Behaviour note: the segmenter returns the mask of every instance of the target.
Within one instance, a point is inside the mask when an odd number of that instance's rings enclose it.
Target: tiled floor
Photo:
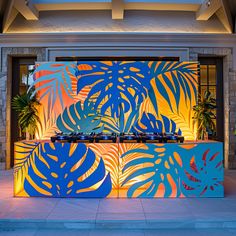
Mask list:
[[[205,230],[193,229],[188,229],[166,230],[168,229],[162,230],[115,230],[107,229],[97,230],[99,229],[90,230],[86,229],[68,230],[63,229],[63,230],[48,229],[48,230],[42,229],[44,230],[36,229],[29,229],[25,230],[16,230],[0,231],[0,236],[56,236],[112,236],[184,236],[182,235],[191,236],[212,236],[210,235],[217,236],[236,236],[236,230],[222,229],[209,229]]]
[[[67,236],[71,235],[133,235],[133,231],[138,235],[156,235],[156,229],[179,228],[187,230],[189,235],[205,235],[202,229],[207,228],[218,228],[218,231],[214,231],[214,235],[236,235],[236,171],[230,171],[226,172],[225,181],[225,198],[183,199],[61,199],[39,198],[12,198],[13,191],[12,171],[0,171],[0,235],[50,235],[51,229],[46,230],[52,226],[56,228],[62,228],[55,235],[60,236],[67,229]],[[158,235],[174,235],[175,230],[171,231],[164,231],[158,231]],[[23,229],[14,231],[17,227]],[[23,227],[31,227],[32,229],[25,229]],[[13,224],[19,226],[11,228]],[[107,232],[106,228],[112,228]],[[75,233],[79,230],[80,234]]]

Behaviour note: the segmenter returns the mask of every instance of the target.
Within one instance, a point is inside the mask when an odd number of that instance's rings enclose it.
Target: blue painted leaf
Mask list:
[[[14,167],[14,171],[16,172],[20,171],[24,168],[28,168],[29,165],[33,158],[34,152],[38,152],[38,150],[39,142],[29,141],[23,141],[21,142],[16,142],[15,145],[15,151],[14,162],[15,160]]]
[[[219,145],[223,145],[218,143],[219,144],[204,144],[198,145],[198,149],[195,156],[193,156],[188,165],[187,164],[184,173],[185,173],[181,179],[181,185],[182,191],[185,196],[192,197],[206,197],[223,196],[224,191],[223,190],[223,178],[224,180],[223,171],[223,164],[222,155],[223,157],[222,149],[219,149]]]
[[[60,131],[65,132],[63,133],[76,132],[92,133],[93,131],[100,132],[104,129],[100,126],[101,120],[100,114],[99,114],[97,110],[95,110],[94,105],[93,103],[90,103],[86,100],[83,105],[82,105],[80,101],[75,104],[73,104],[68,108],[66,108],[62,114],[58,116],[56,124]]]
[[[79,73],[81,77],[78,81],[77,88],[77,94],[87,85],[91,86],[91,89],[88,95],[89,98],[96,96],[95,108],[101,107],[101,114],[105,115],[108,112],[113,117],[118,115],[119,111],[119,106],[122,105],[126,113],[131,109],[134,109],[137,105],[142,103],[144,99],[147,95],[147,92],[150,86],[151,73],[147,62],[123,62],[119,61],[89,62],[79,62],[79,64],[85,64],[90,66],[91,70],[80,70]]]
[[[46,143],[41,145],[39,155],[35,157],[35,161],[29,169],[28,174],[29,178],[26,178],[24,186],[27,193],[31,196],[40,196],[63,197],[106,197],[111,191],[112,186],[110,174],[106,172],[105,166],[102,158],[96,157],[94,153],[91,149],[87,148],[85,144],[72,144],[64,143],[66,144],[57,143],[53,144]]]
[[[172,194],[173,190],[173,183],[178,187],[180,182],[179,177],[182,173],[182,168],[173,156],[174,151],[178,152],[179,148],[178,145],[168,145],[168,148],[165,148],[165,145],[145,144],[143,148],[133,149],[126,151],[121,157],[124,162],[124,166],[122,170],[122,175],[126,176],[122,184],[123,188],[128,188],[127,197],[133,197],[135,192],[139,190],[137,197],[154,197],[157,192],[159,187],[161,184],[165,187],[164,192],[164,197],[168,197]],[[180,196],[181,192],[179,186],[176,190],[176,197]],[[129,155],[133,155],[133,159],[128,159],[129,161],[125,162],[126,156],[131,156]],[[143,185],[147,184],[149,182],[149,187],[145,189],[141,189]],[[142,156],[136,158],[134,156]],[[171,179],[173,182],[170,182],[170,177]]]
[[[78,72],[77,65],[76,67],[76,62],[63,62],[63,64],[59,63],[43,63],[38,66],[34,72],[34,74],[38,72],[45,72],[48,74],[40,76],[38,79],[37,78],[29,89],[31,89],[31,87],[35,87],[36,88],[34,93],[38,93],[36,92],[45,90],[43,91],[45,92],[41,93],[39,99],[41,100],[44,96],[48,95],[48,108],[51,112],[58,99],[60,102],[62,109],[64,109],[63,95],[67,95],[68,97],[73,98],[72,94],[73,94],[71,75],[75,77],[77,76]],[[60,92],[58,92],[63,90],[63,94]]]
[[[183,91],[186,103],[188,99],[192,101],[196,100],[197,96],[197,88],[198,80],[197,82],[198,74],[198,69],[195,65],[197,64],[193,62],[185,63],[187,62],[153,62],[150,69],[151,69],[152,78],[155,80],[156,87],[165,100],[168,101],[171,110],[173,111],[173,106],[178,108],[180,100],[180,91]],[[148,94],[157,114],[158,114],[158,106],[157,101],[156,94],[154,90],[156,88],[150,87]],[[170,97],[170,92],[175,97],[174,101]]]

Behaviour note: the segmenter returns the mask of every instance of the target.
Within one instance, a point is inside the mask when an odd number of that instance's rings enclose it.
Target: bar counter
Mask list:
[[[212,141],[186,141],[182,143],[67,143],[53,142],[45,140],[35,140],[33,141],[23,141],[15,143],[14,158],[15,158],[14,175],[14,196],[19,197],[50,197],[105,198],[134,198],[138,197],[145,198],[155,198],[162,197],[166,198],[175,197],[224,197],[224,192],[223,181],[224,177],[223,158],[223,143]]]

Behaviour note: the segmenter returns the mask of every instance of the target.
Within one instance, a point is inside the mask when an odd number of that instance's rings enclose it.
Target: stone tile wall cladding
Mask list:
[[[7,109],[10,109],[10,107],[7,107],[7,86],[11,86],[8,81],[8,66],[9,68],[8,61],[8,57],[11,56],[37,56],[37,61],[45,61],[46,55],[46,49],[44,48],[36,48],[16,47],[6,47],[1,49],[0,66],[0,120],[0,169],[4,169],[6,164],[2,164],[5,162],[6,158],[6,139],[7,141],[6,132],[6,117]]]
[[[225,132],[225,143],[224,148],[225,154],[225,158],[228,158],[228,169],[236,169],[236,139],[234,135],[234,130],[236,127],[236,122],[235,124],[236,118],[236,72],[233,68],[232,49],[230,48],[189,48],[189,54],[190,60],[194,61],[198,59],[199,56],[218,56],[223,57],[223,70],[224,102],[224,116],[225,128],[224,126]]]
[[[199,56],[203,55],[212,56],[222,56],[224,59],[224,95],[225,117],[225,153],[228,153],[229,163],[229,169],[236,169],[236,160],[235,155],[236,143],[236,139],[233,133],[235,127],[236,113],[236,71],[233,70],[232,52],[232,48],[189,48],[189,57],[191,61],[197,61]],[[0,73],[0,163],[5,162],[6,154],[6,109],[10,109],[6,107],[6,97],[7,86],[11,86],[7,82],[8,56],[37,56],[37,61],[46,61],[46,48],[32,48],[20,47],[22,48],[14,47],[6,47],[1,50],[0,64],[1,68]],[[0,169],[2,167],[5,165],[0,165]]]

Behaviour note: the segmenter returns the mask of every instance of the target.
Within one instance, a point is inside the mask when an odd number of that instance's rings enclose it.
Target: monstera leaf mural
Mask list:
[[[77,76],[78,72],[76,62],[65,62],[61,63],[43,63],[36,67],[36,70],[34,71],[34,75],[36,79],[32,85],[36,88],[34,93],[38,93],[40,101],[46,97],[47,103],[47,108],[51,111],[57,104],[57,109],[61,108],[62,110],[69,104],[73,103],[73,96],[76,96],[76,89],[74,89],[73,83],[77,81]]]
[[[180,189],[176,186],[179,186],[180,182],[179,177],[183,171],[182,162],[178,153],[177,152],[178,148],[175,147],[173,151],[170,147],[166,148],[163,144],[148,144],[144,145],[143,143],[142,147],[135,149],[133,148],[122,154],[121,157],[124,162],[124,166],[122,172],[126,177],[123,182],[122,185],[123,188],[128,188],[127,197],[153,197],[158,195],[160,197],[171,197],[169,196],[177,197],[181,195]],[[129,154],[133,154],[133,158],[126,162],[126,156],[131,155]],[[137,190],[141,191],[137,194],[139,195],[134,195]],[[135,155],[139,157],[135,158]],[[128,172],[128,175],[125,173]]]
[[[89,133],[93,131],[99,132],[103,130],[103,127],[100,127],[101,118],[99,114],[95,109],[93,103],[89,103],[87,99],[82,106],[80,101],[75,104],[73,104],[69,107],[65,109],[63,113],[57,118],[57,126],[59,130],[65,133],[74,132],[80,132]]]
[[[174,121],[169,119],[165,116],[161,115],[160,119],[156,119],[156,118],[153,114],[144,112],[142,115],[141,119],[135,124],[134,129],[139,132],[156,132],[160,133],[167,132],[178,132],[178,134],[181,134],[181,130],[176,130],[176,125]]]
[[[222,168],[223,170],[223,162],[221,158],[222,153],[218,152],[215,152],[216,149],[212,147],[212,148],[205,149],[201,157],[201,152],[195,157],[193,156],[190,162],[190,165],[186,165],[185,174],[183,179],[182,177],[182,191],[185,195],[190,196],[202,196],[202,197],[206,196],[210,197],[215,196],[216,192],[219,196],[223,191],[223,180],[224,178]]]
[[[41,144],[39,154],[35,156],[34,162],[32,164],[28,169],[28,173],[24,182],[24,186],[26,191],[29,196],[42,196],[65,197],[106,197],[111,191],[112,186],[111,181],[110,174],[106,172],[104,163],[102,158],[95,156],[94,152],[83,144],[78,144],[44,143]]]
[[[138,104],[142,103],[142,102],[147,95],[147,92],[150,86],[151,73],[147,62],[141,62],[133,61],[135,62],[107,61],[100,62],[98,61],[91,62],[79,62],[80,65],[85,64],[87,65],[86,70],[80,69],[79,72],[80,77],[78,80],[77,90],[78,94],[86,85],[92,86],[88,96],[90,98],[96,97],[95,102],[95,108],[101,108],[101,114],[105,115],[107,113],[113,117],[118,115],[120,103],[124,106],[124,112],[128,112],[131,108],[135,108]]]

